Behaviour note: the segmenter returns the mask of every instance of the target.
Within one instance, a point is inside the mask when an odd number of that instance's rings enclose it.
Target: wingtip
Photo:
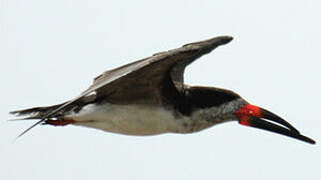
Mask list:
[[[310,144],[311,144],[315,145],[316,143],[316,141],[312,140],[311,140]]]
[[[35,123],[31,126],[25,130],[20,134],[15,138],[17,139],[21,137],[31,130],[32,129],[38,125],[44,122],[46,119],[41,119],[43,120],[39,120],[39,121]]]
[[[214,48],[218,46],[226,44],[232,41],[233,39],[233,37],[231,36],[227,36],[227,35],[225,36],[219,36],[209,39],[201,41],[190,43],[183,45],[183,47],[189,47],[187,46],[194,47],[210,47]]]
[[[232,36],[227,36],[227,35],[225,36],[221,36],[215,37],[209,40],[209,41],[213,43],[213,44],[222,45],[226,44],[230,42],[234,39]]]
[[[224,43],[225,44],[229,43],[230,42],[234,39],[232,36],[222,36]]]

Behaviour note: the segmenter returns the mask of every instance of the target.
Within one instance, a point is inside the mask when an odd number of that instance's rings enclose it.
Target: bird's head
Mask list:
[[[216,88],[202,87],[190,87],[188,92],[189,101],[195,110],[196,108],[201,113],[201,117],[211,121],[222,122],[237,120],[241,125],[253,127],[269,131],[291,137],[308,143],[315,144],[315,141],[310,138],[303,135],[294,127],[289,123],[282,118],[275,114],[263,108],[253,105],[249,103],[237,94],[231,91],[223,89]]]

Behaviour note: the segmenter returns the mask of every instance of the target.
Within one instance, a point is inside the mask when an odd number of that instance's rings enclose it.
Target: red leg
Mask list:
[[[47,124],[57,126],[64,126],[66,125],[75,123],[76,122],[72,119],[68,118],[60,118],[56,120],[46,120],[44,124]]]

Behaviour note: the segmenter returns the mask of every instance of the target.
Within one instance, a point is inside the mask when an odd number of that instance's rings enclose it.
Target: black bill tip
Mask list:
[[[307,143],[314,144],[316,144],[315,140],[312,139],[299,133],[296,132],[298,131],[295,131],[282,127],[259,118],[255,117],[248,117],[246,123],[239,122],[241,123],[241,124],[256,128],[261,129],[272,132],[280,134],[297,139]]]

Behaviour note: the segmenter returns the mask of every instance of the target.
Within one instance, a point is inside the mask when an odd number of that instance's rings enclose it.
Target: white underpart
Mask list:
[[[99,129],[110,132],[132,135],[153,135],[171,132],[176,133],[190,133],[199,131],[212,126],[216,124],[236,119],[234,111],[244,105],[244,100],[239,99],[234,101],[224,104],[219,107],[213,107],[194,111],[191,116],[175,115],[173,111],[165,109],[160,106],[134,105],[117,105],[108,103],[96,104],[89,104],[83,107],[79,112],[68,115],[67,118],[71,118],[77,122],[73,124],[83,126]]]
[[[151,135],[177,131],[179,130],[181,125],[184,121],[188,121],[188,117],[183,117],[178,119],[174,117],[174,115],[171,111],[163,109],[164,108],[142,105],[117,105],[106,103],[104,104],[98,104],[100,105],[91,104],[87,105],[81,109],[78,113],[73,113],[68,116],[76,121],[75,125],[78,125],[95,128],[110,132],[133,135]]]

